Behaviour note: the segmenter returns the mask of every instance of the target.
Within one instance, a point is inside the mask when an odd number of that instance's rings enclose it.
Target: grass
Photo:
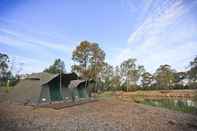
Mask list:
[[[197,101],[197,91],[196,91],[194,96],[193,99],[195,101]]]
[[[197,108],[190,105],[187,104],[189,103],[182,101],[178,100],[177,99],[175,103],[175,100],[169,99],[153,100],[149,100],[147,99],[141,102],[142,103],[146,105],[150,105],[152,106],[165,108],[177,111],[189,113],[197,113]]]
[[[175,90],[171,91],[163,91],[165,92],[159,91],[140,91],[130,92],[126,92],[118,97],[117,98],[121,98],[119,99],[121,100],[126,100],[124,101],[139,103],[143,104],[157,107],[166,108],[172,110],[183,112],[192,113],[197,113],[197,108],[190,105],[185,101],[183,100],[188,100],[197,101],[197,91],[193,90],[186,90],[180,91]],[[110,91],[99,94],[98,97],[99,99],[110,100],[112,100],[112,98],[116,98],[116,97],[114,94],[114,92]],[[182,95],[181,94],[184,93],[191,93],[189,94],[195,93],[195,95],[190,95],[195,97],[183,98],[185,97],[174,97],[178,94]],[[173,97],[169,97],[165,94],[168,93],[170,93],[168,92],[173,93]],[[160,94],[164,95],[161,98],[160,96],[159,98]],[[116,99],[114,100],[120,100],[118,99]],[[195,100],[191,99],[194,98]]]
[[[98,95],[97,98],[102,99],[111,99],[113,95],[113,92],[111,91],[107,91],[109,92],[105,92]]]
[[[145,99],[143,98],[145,97],[139,96],[135,96],[137,97],[133,97],[134,102],[139,103],[143,103]]]
[[[2,91],[6,93],[8,93],[14,88],[10,86],[3,86],[5,87],[0,87],[2,89],[0,91]]]

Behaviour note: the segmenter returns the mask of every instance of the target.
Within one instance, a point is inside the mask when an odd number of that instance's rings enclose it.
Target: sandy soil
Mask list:
[[[197,131],[197,116],[190,114],[172,111],[170,110],[152,107],[130,102],[128,102],[117,100],[111,99],[109,100],[99,100],[99,101],[76,106],[57,110],[46,108],[40,108],[34,109],[33,107],[14,104],[0,103],[0,131],[38,131],[101,131]]]

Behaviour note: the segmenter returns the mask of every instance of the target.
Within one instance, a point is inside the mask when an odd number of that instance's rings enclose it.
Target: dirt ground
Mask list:
[[[14,104],[9,104],[5,102],[0,103],[0,131],[63,131],[197,131],[197,116],[192,114],[188,114],[180,112],[171,111],[171,110],[147,106],[135,103],[117,100],[111,99],[106,99],[94,102],[62,109],[61,110],[57,110],[46,108],[40,108],[34,109],[33,107]]]

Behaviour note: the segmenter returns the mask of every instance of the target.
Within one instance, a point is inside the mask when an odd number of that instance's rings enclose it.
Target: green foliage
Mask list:
[[[48,68],[43,71],[46,72],[53,74],[57,74],[61,72],[66,72],[65,67],[65,66],[64,62],[60,59],[56,59],[52,65],[50,66],[48,67],[50,68]]]
[[[114,70],[113,68],[113,72],[109,73],[111,74],[110,77],[110,81],[107,81],[111,83],[108,85],[111,85],[107,88],[108,92],[110,89],[111,91],[122,90],[121,81],[121,79],[120,70],[118,66],[116,66]]]
[[[135,90],[135,89],[137,86],[137,82],[139,79],[142,73],[146,71],[145,70],[143,66],[140,66],[136,65],[136,59],[134,59],[130,58],[130,59],[123,61],[120,66],[120,72],[121,76],[123,79],[124,83],[126,83],[127,87],[127,91],[131,90]]]
[[[113,92],[109,91],[105,91],[107,92],[102,93],[97,96],[99,99],[111,99],[113,95]]]
[[[184,112],[193,113],[197,113],[197,108],[193,106],[190,105],[190,103],[189,105],[187,101],[176,100],[170,99],[157,99],[153,100],[149,99],[144,99],[144,100],[139,103],[142,103],[148,105],[159,107],[167,108],[172,110]]]
[[[9,80],[13,78],[13,74],[12,73],[9,69],[9,58],[7,54],[0,53],[0,86],[6,86],[8,81]]]
[[[151,87],[154,80],[154,78],[152,74],[148,72],[146,72],[142,74],[142,78],[141,82],[144,89],[146,88],[150,88]]]
[[[10,87],[15,85],[19,80],[19,75],[15,74],[17,75],[13,75],[13,73],[11,71],[9,56],[6,54],[0,53],[0,86],[3,86],[6,92],[7,92],[11,89]],[[14,66],[13,64],[12,66]]]
[[[105,62],[102,70],[99,75],[99,77],[100,77],[103,84],[103,90],[109,90],[112,86],[113,77],[114,73],[113,70],[113,66],[110,65],[106,63]]]
[[[6,83],[9,77],[10,73],[8,70],[9,69],[8,62],[9,64],[9,59],[8,55],[1,53],[0,54],[0,86],[2,86],[6,85]]]
[[[193,61],[190,62],[190,70],[188,72],[189,77],[191,81],[196,82],[197,82],[197,56],[196,56]]]
[[[104,51],[101,49],[97,43],[93,43],[86,41],[82,41],[79,46],[78,45],[74,51],[73,50],[72,59],[73,61],[77,63],[72,66],[72,71],[74,71],[79,74],[82,78],[89,79],[97,80],[98,78],[99,73],[102,71],[104,65],[105,55]]]
[[[161,65],[156,71],[154,75],[157,82],[157,85],[162,89],[172,89],[174,85],[176,78],[175,80],[175,76],[174,73],[175,75],[175,70],[171,69],[171,66],[169,65]]]

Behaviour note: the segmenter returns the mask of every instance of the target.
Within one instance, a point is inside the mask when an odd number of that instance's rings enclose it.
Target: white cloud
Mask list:
[[[136,44],[140,39],[141,41],[142,37],[147,37],[145,38],[152,36],[157,37],[159,37],[155,35],[158,35],[164,30],[171,24],[175,22],[175,20],[176,20],[185,13],[187,12],[186,8],[184,8],[184,5],[183,5],[181,0],[179,1],[177,1],[171,4],[170,3],[172,2],[168,1],[166,2],[162,8],[158,6],[157,7],[152,10],[154,10],[150,16],[149,14],[142,23],[137,29],[136,31],[132,33],[128,39],[128,43],[132,44]],[[166,4],[167,3],[169,4]]]
[[[191,5],[186,6],[182,0],[173,1],[172,0],[168,0],[151,6],[149,3],[149,5],[152,9],[149,8],[150,15],[149,13],[140,26],[129,36],[128,41],[129,44],[127,48],[120,49],[120,53],[112,59],[113,63],[117,65],[124,60],[130,58],[128,57],[133,57],[138,59],[140,64],[144,64],[147,69],[152,72],[161,64],[171,64],[175,68],[179,70],[183,70],[188,62],[192,59],[195,53],[197,53],[197,43],[194,39],[194,35],[197,30],[197,26],[195,22],[195,24],[190,24],[189,21],[185,21],[185,17],[189,12],[192,8],[194,3],[191,3]],[[151,4],[155,4],[153,3],[150,1]]]
[[[60,58],[66,61],[66,65],[67,69],[69,69],[72,51],[74,47],[77,43],[70,43],[66,45],[66,44],[54,42],[49,42],[50,40],[51,39],[45,40],[45,36],[40,39],[38,36],[38,38],[32,34],[30,34],[9,29],[0,27],[0,48],[1,46],[2,45],[7,45],[13,49],[18,53],[13,54],[13,52],[9,52],[9,56],[17,62],[15,63],[24,63],[22,68],[22,73],[26,73],[37,72],[41,71],[45,68],[52,64],[53,60],[57,58]],[[18,64],[16,68],[20,68]],[[28,52],[29,52],[28,55],[24,53]],[[19,50],[23,51],[21,52],[17,51]]]
[[[25,34],[11,30],[6,29],[4,28],[0,28],[0,32],[7,34],[8,35],[4,35],[0,37],[0,41],[2,41],[2,43],[16,46],[24,46],[25,43],[25,46],[41,46],[49,49],[61,51],[68,52],[70,52],[70,47],[69,47],[62,43],[55,43],[49,42],[45,40],[43,40],[37,39],[33,37],[26,34]],[[21,43],[22,44],[17,44],[19,43],[14,41],[20,41]]]

